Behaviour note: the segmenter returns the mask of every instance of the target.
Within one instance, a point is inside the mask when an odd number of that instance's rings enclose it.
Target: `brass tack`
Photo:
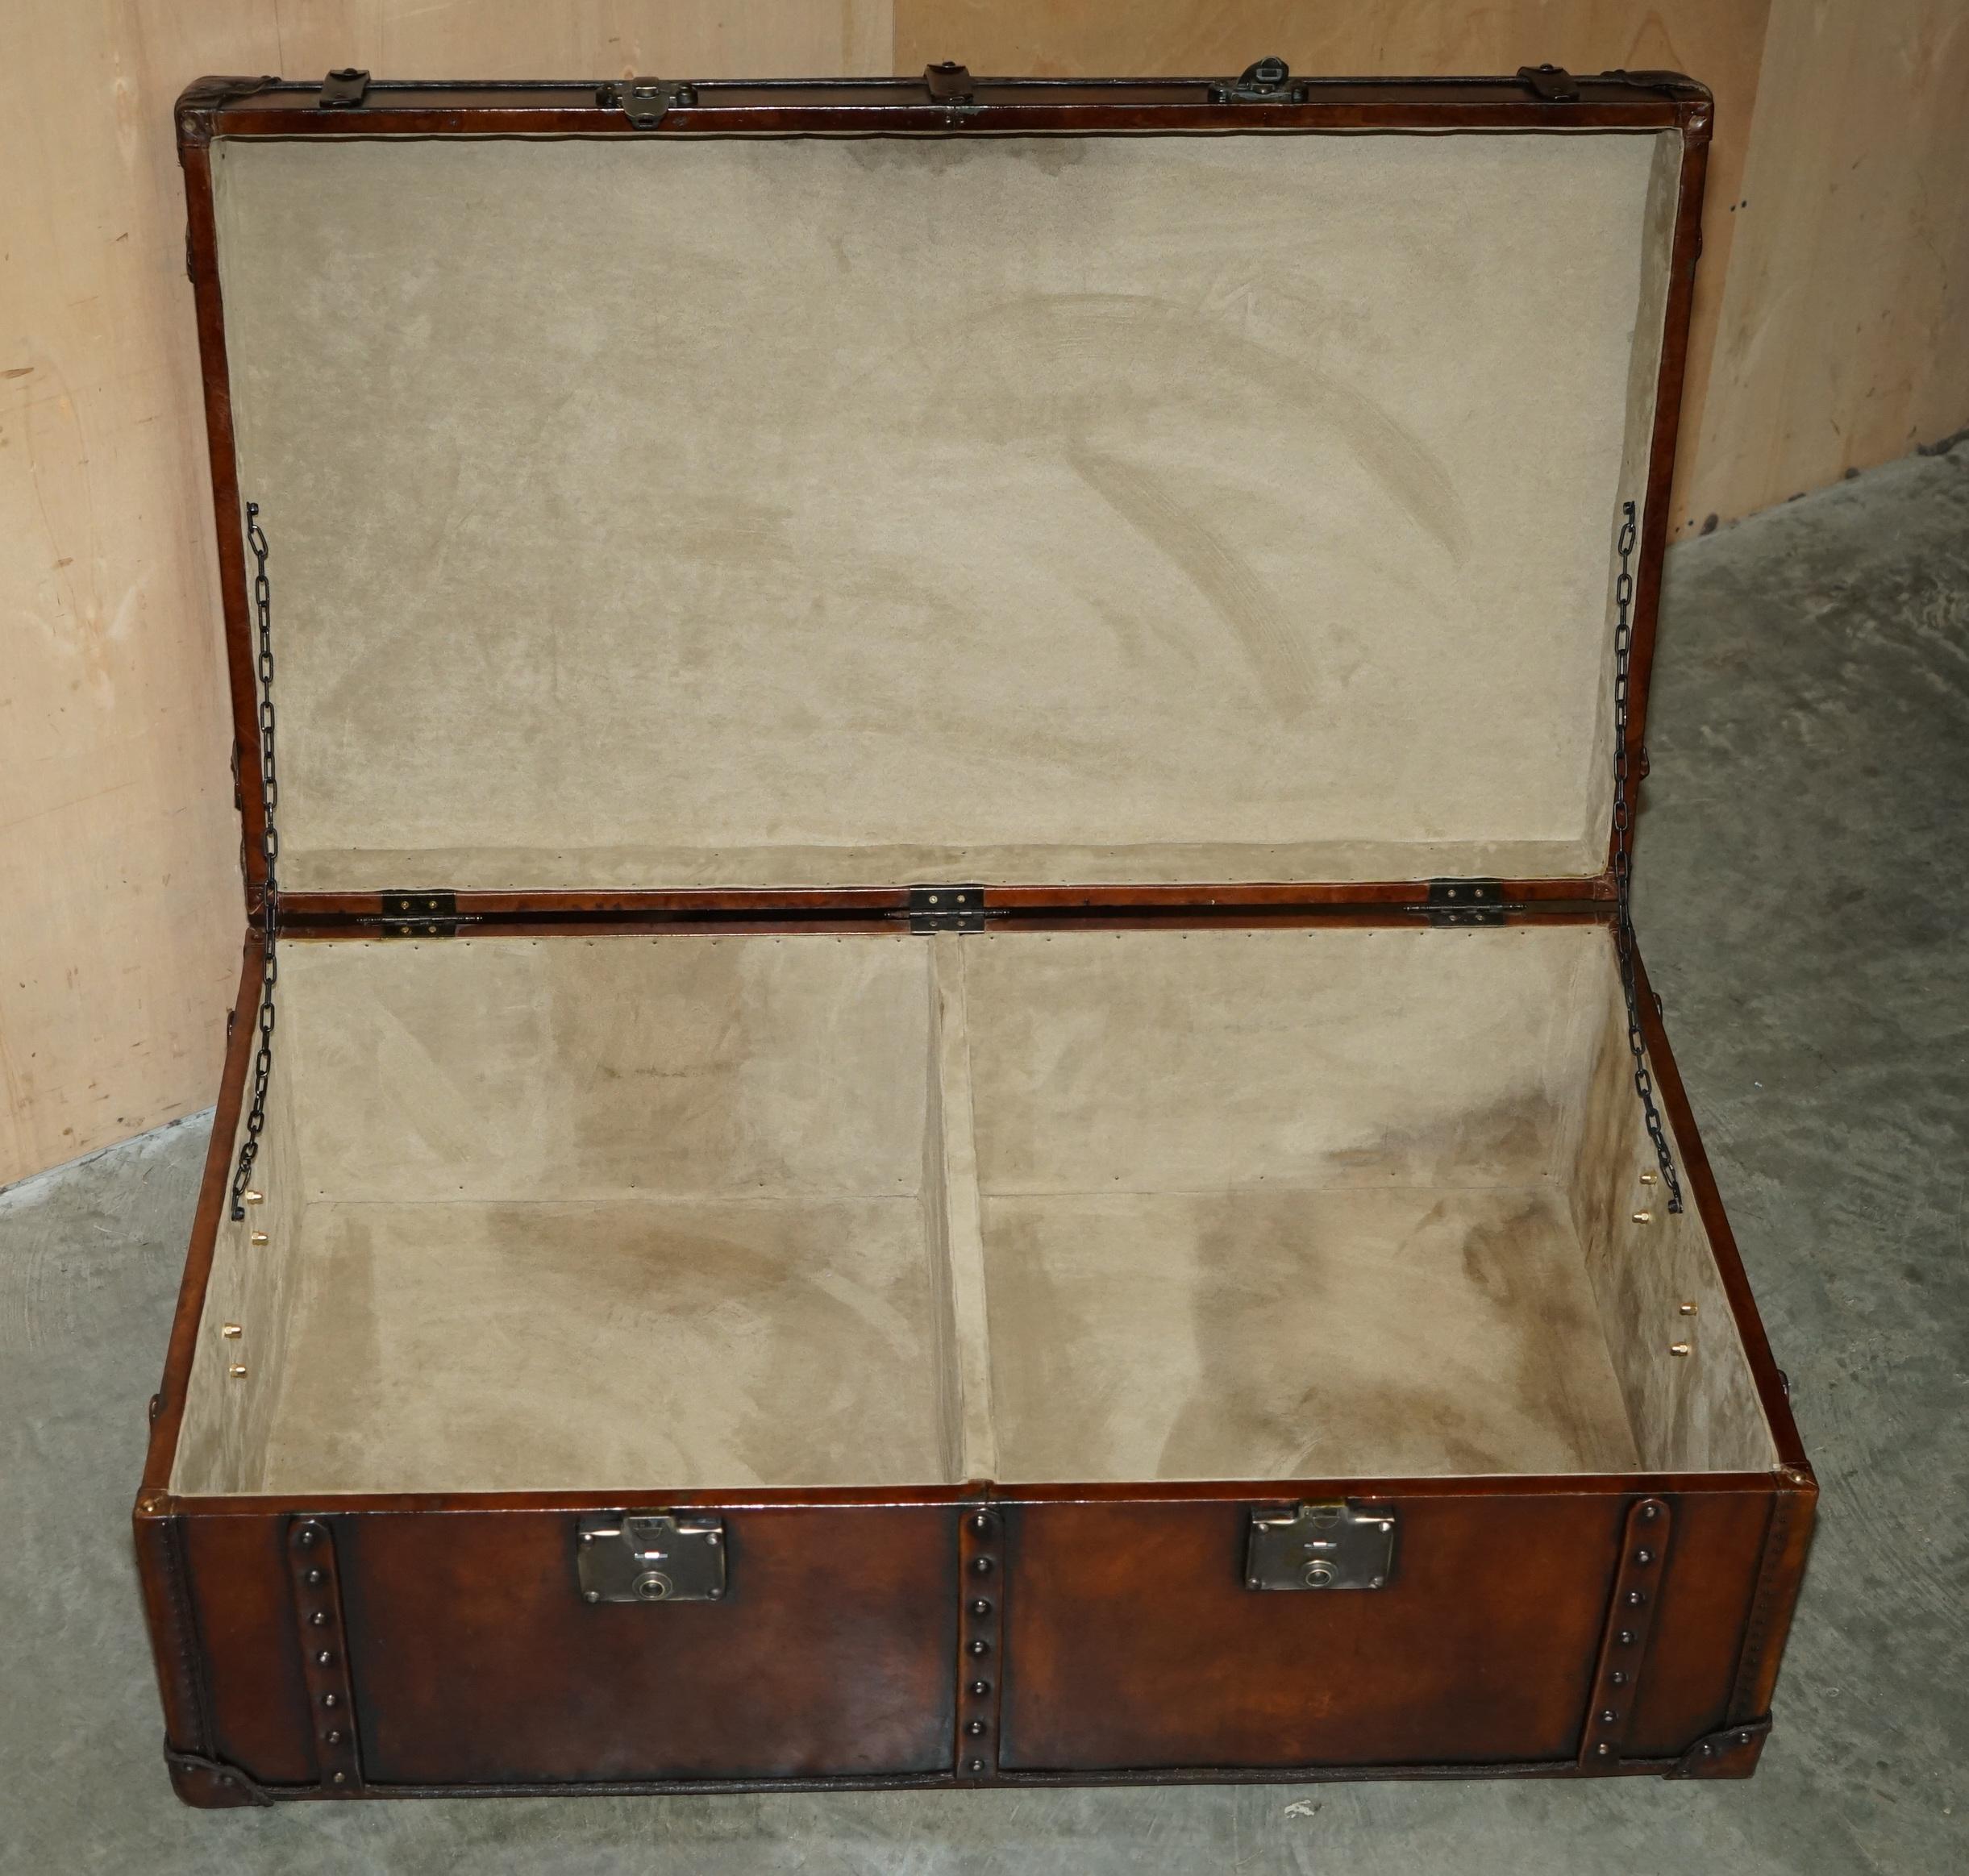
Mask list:
[[[304,1547],[311,1546],[316,1541],[318,1533],[314,1527],[310,1526],[302,1529],[297,1535],[297,1543]]]
[[[1691,1344],[1679,1341],[1670,1345],[1669,1352],[1673,1357],[1685,1358],[1692,1353]]]
[[[1692,1300],[1681,1302],[1679,1306],[1679,1314],[1685,1317],[1692,1317],[1699,1313],[1699,1304]]]
[[[990,1557],[981,1555],[973,1559],[972,1568],[974,1573],[983,1575],[990,1574],[994,1566],[993,1561]]]
[[[1634,1560],[1637,1564],[1642,1566],[1650,1565],[1654,1561],[1653,1552],[1643,1547],[1636,1552]]]
[[[973,1774],[982,1774],[985,1769],[984,1762],[980,1759],[974,1758],[968,1762],[968,1770]]]
[[[1617,1721],[1618,1715],[1616,1710],[1611,1708],[1603,1709],[1601,1717],[1602,1723],[1608,1725],[1614,1724]]]
[[[584,1601],[590,1604],[598,1604],[601,1599],[600,1593],[593,1590],[584,1592]]]
[[[989,1617],[992,1612],[992,1604],[987,1600],[980,1599],[973,1601],[970,1606],[971,1614],[980,1618]]]
[[[1609,1744],[1602,1741],[1596,1749],[1597,1755],[1604,1757],[1611,1756],[1613,1749]]]
[[[227,1367],[227,1373],[230,1378],[235,1379],[245,1378],[248,1372],[248,1367],[243,1363],[233,1363]]]
[[[1621,1645],[1631,1645],[1636,1639],[1634,1631],[1623,1629],[1617,1633],[1617,1641]]]
[[[975,1719],[967,1723],[966,1730],[968,1734],[973,1737],[982,1737],[988,1730],[987,1722],[980,1719]]]
[[[1643,1504],[1640,1509],[1640,1516],[1644,1521],[1653,1521],[1659,1514],[1659,1508],[1656,1503],[1651,1501]]]
[[[339,1745],[341,1741],[343,1736],[339,1729],[330,1729],[325,1735],[326,1742],[331,1745]]]
[[[339,1705],[339,1699],[336,1694],[331,1692],[323,1695],[323,1703],[325,1708],[332,1709]]]
[[[239,1339],[243,1334],[243,1327],[240,1324],[227,1322],[223,1325],[221,1331],[222,1336],[224,1339],[233,1340]]]
[[[324,1666],[330,1665],[332,1660],[331,1652],[325,1649],[318,1652],[316,1658],[318,1665]]]
[[[1640,1182],[1645,1185],[1652,1185],[1656,1183],[1657,1175],[1651,1171],[1643,1171],[1639,1174]]]
[[[249,1188],[243,1195],[244,1203],[250,1205],[258,1205],[264,1202],[264,1194],[256,1189]]]
[[[1624,1670],[1617,1670],[1613,1671],[1609,1677],[1611,1683],[1616,1686],[1623,1686],[1626,1684],[1628,1677]]]
[[[347,1776],[345,1773],[339,1770],[333,1774],[332,1782],[338,1786],[346,1783],[347,1780]]]
[[[255,1230],[249,1233],[249,1243],[256,1246],[262,1246],[268,1242],[268,1234],[264,1230]]]
[[[1631,1215],[1632,1221],[1637,1224],[1646,1225],[1651,1222],[1652,1216],[1651,1211],[1646,1209],[1634,1211]]]
[[[982,1656],[989,1651],[989,1642],[981,1638],[972,1640],[968,1645],[968,1652],[974,1656]]]
[[[981,1536],[987,1534],[992,1527],[989,1514],[981,1510],[974,1514],[972,1520],[972,1529],[976,1534]]]
[[[969,1691],[974,1696],[981,1697],[989,1695],[990,1689],[989,1682],[981,1679],[971,1683]]]
[[[1639,1607],[1644,1605],[1646,1599],[1644,1592],[1638,1589],[1633,1589],[1627,1591],[1625,1599],[1630,1607]]]
[[[325,1611],[317,1611],[310,1618],[310,1624],[318,1628],[326,1626],[327,1622],[327,1616]]]
[[[319,1587],[325,1580],[325,1574],[318,1568],[314,1568],[306,1572],[303,1580],[310,1587]]]

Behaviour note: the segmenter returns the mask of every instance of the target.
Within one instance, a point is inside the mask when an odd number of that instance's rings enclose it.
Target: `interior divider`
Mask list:
[[[946,1463],[953,1483],[993,1479],[999,1472],[992,1397],[984,1256],[977,1173],[962,938],[953,933],[930,938],[930,1116],[926,1134],[926,1195],[934,1262],[941,1279]]]

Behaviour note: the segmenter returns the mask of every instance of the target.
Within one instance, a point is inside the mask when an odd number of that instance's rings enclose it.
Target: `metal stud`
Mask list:
[[[1625,1600],[1630,1606],[1637,1607],[1644,1605],[1646,1599],[1645,1592],[1638,1589],[1632,1589],[1626,1592]]]
[[[249,1244],[256,1246],[264,1246],[269,1242],[268,1234],[264,1230],[256,1229],[249,1233]]]
[[[229,1377],[235,1379],[245,1378],[248,1373],[248,1368],[243,1363],[235,1363],[229,1365],[227,1371]]]
[[[337,1786],[344,1785],[347,1782],[347,1776],[346,1773],[338,1770],[332,1774],[332,1782]]]
[[[989,1574],[994,1567],[993,1559],[988,1556],[980,1555],[973,1559],[972,1567],[974,1573],[980,1575]]]
[[[298,1534],[297,1541],[302,1547],[310,1547],[316,1541],[318,1533],[314,1526],[308,1526],[302,1529]]]
[[[229,1322],[222,1325],[221,1333],[223,1339],[238,1340],[243,1336],[243,1327],[239,1324]]]
[[[1657,1175],[1655,1171],[1644,1170],[1639,1175],[1640,1182],[1645,1185],[1654,1185],[1657,1181]]]
[[[1651,1565],[1654,1560],[1653,1553],[1646,1548],[1642,1548],[1637,1550],[1634,1556],[1634,1561],[1637,1565],[1642,1566]]]
[[[969,1691],[974,1696],[981,1697],[987,1695],[990,1691],[990,1683],[987,1681],[980,1679],[970,1683]]]
[[[1610,1683],[1617,1687],[1626,1685],[1629,1677],[1624,1670],[1617,1670],[1613,1671],[1609,1676]]]
[[[993,1604],[988,1600],[980,1599],[973,1601],[970,1606],[971,1613],[975,1616],[981,1618],[989,1616],[992,1612]]]
[[[1602,1757],[1612,1757],[1613,1747],[1606,1742],[1601,1742],[1596,1748],[1596,1754]]]
[[[1643,1521],[1652,1522],[1658,1516],[1660,1508],[1656,1503],[1651,1501],[1643,1504],[1640,1508],[1640,1516]]]
[[[306,1571],[304,1580],[309,1587],[319,1587],[325,1580],[325,1574],[317,1566]]]
[[[1692,1345],[1687,1342],[1678,1341],[1670,1345],[1668,1351],[1673,1358],[1686,1358],[1692,1353]]]
[[[967,1723],[965,1730],[971,1737],[982,1737],[989,1731],[987,1722],[980,1719],[975,1719]]]
[[[1602,1724],[1610,1726],[1617,1723],[1618,1719],[1617,1711],[1611,1708],[1603,1709],[1601,1716]]]
[[[1636,1639],[1634,1631],[1624,1629],[1618,1632],[1617,1638],[1618,1644],[1624,1646],[1632,1645]]]
[[[1678,1312],[1680,1316],[1686,1317],[1696,1317],[1699,1312],[1698,1304],[1692,1300],[1680,1303]]]
[[[243,1194],[244,1202],[249,1205],[257,1205],[264,1203],[264,1194],[258,1190],[249,1188]]]
[[[326,1708],[333,1709],[339,1705],[338,1695],[332,1691],[323,1695],[323,1703]]]
[[[1647,1208],[1634,1211],[1630,1216],[1634,1223],[1645,1225],[1652,1221],[1652,1212]]]
[[[317,1611],[309,1618],[310,1624],[318,1628],[326,1626],[328,1619],[325,1611]]]
[[[971,1520],[971,1527],[974,1533],[980,1537],[989,1534],[991,1529],[991,1520],[989,1513],[980,1510],[974,1513]]]
[[[590,1604],[598,1604],[601,1599],[600,1591],[590,1590],[584,1593],[584,1601]]]
[[[315,1658],[318,1666],[326,1666],[331,1665],[332,1659],[331,1652],[327,1649],[318,1650]]]
[[[324,1737],[327,1743],[331,1745],[338,1745],[342,1741],[343,1735],[339,1728],[331,1728],[327,1732]]]
[[[974,1656],[981,1656],[989,1652],[989,1642],[982,1638],[975,1638],[968,1644],[968,1652]]]
[[[984,1760],[973,1758],[968,1762],[967,1770],[973,1774],[983,1774],[986,1768]]]

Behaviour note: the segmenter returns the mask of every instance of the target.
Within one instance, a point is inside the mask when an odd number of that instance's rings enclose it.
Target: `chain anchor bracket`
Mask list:
[[[1615,942],[1624,998],[1634,1086],[1659,1167],[1669,1213],[1680,1213],[1684,1208],[1681,1187],[1655,1095],[1642,1029],[1638,983],[1636,941],[1631,913],[1632,794],[1636,777],[1629,751],[1631,709],[1630,679],[1634,584],[1631,565],[1638,537],[1636,503],[1625,501],[1617,543],[1620,568],[1616,580],[1613,836],[1610,860],[1616,895]]]
[[[259,521],[259,504],[247,503],[247,541],[256,561],[253,588],[260,755],[262,881],[260,905],[262,962],[257,1021],[259,1035],[245,1127],[231,1185],[230,1216],[236,1222],[246,1217],[246,1201],[264,1125],[277,1012],[275,995],[278,976],[279,888],[277,880],[278,838],[275,820],[278,795],[273,684],[274,676],[268,541]]]

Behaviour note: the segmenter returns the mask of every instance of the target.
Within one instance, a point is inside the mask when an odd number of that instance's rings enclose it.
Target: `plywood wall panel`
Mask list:
[[[1713,361],[1682,488],[1691,517],[1734,518],[1908,452],[1969,426],[1969,6],[1948,0],[1775,0],[1766,44],[1755,127],[1735,215],[1735,239],[1723,278]]]
[[[1309,73],[1504,72],[1548,59],[1575,69],[1679,67],[1708,81],[1719,100],[1675,519],[1682,531],[1748,512],[1969,425],[1969,10],[1957,0],[1092,0],[1068,7],[1036,0],[15,0],[0,69],[0,1184],[205,1104],[213,1092],[240,913],[201,411],[169,105],[187,79],[209,71],[312,75],[348,62],[398,77],[782,76],[912,71],[944,56],[1001,73],[1228,73],[1271,51]]]
[[[427,0],[197,0],[177,6],[12,0],[0,64],[0,1185],[208,1104],[214,1098],[242,915],[202,410],[171,105],[185,81],[206,72],[318,73],[351,60],[395,76],[583,77],[668,71],[706,76],[885,72],[892,54],[888,0],[756,0],[742,7],[706,3],[431,5]]]

